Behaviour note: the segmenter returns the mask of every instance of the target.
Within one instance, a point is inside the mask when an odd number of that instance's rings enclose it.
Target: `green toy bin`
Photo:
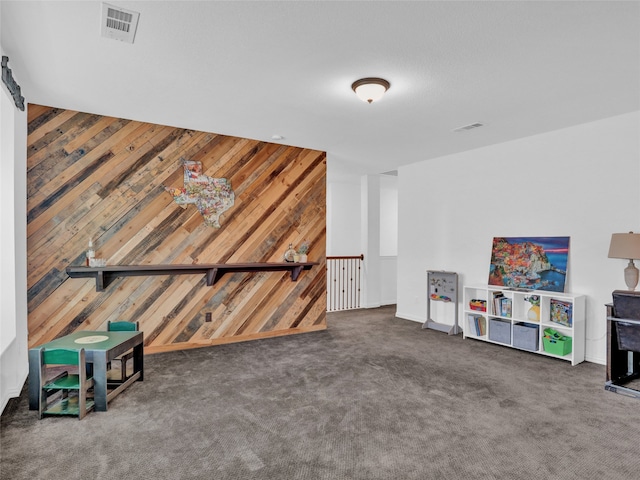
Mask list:
[[[572,338],[561,334],[552,328],[547,328],[544,330],[543,345],[544,352],[560,356],[564,356],[570,354],[572,351]]]

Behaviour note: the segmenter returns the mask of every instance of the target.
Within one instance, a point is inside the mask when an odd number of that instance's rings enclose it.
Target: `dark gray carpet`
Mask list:
[[[112,402],[107,413],[90,413],[82,422],[70,417],[37,419],[37,413],[28,410],[26,395],[11,401],[1,419],[1,478],[6,479],[353,479],[640,479],[640,400],[604,391],[604,366],[586,363],[573,367],[570,363],[423,329],[417,323],[394,318],[395,306],[329,314],[327,331],[145,357],[145,378]]]

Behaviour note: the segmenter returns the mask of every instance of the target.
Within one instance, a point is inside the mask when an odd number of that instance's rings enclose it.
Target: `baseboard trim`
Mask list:
[[[3,392],[3,396],[0,400],[0,414],[5,412],[4,411],[11,400],[19,397],[20,396],[28,378],[28,372],[20,376],[23,380],[18,382],[18,385],[12,385],[10,388]]]
[[[415,315],[403,313],[397,311],[395,315],[398,318],[409,320],[421,323],[425,323],[425,318],[419,317]]]
[[[606,359],[598,357],[588,356],[585,355],[585,361],[592,363],[603,365],[606,365]]]
[[[144,354],[150,354],[174,351],[178,351],[234,343],[291,335],[326,330],[328,326],[325,324],[277,331],[264,332],[234,337],[225,337],[213,339],[205,343],[177,343],[168,345],[150,346],[144,346]]]
[[[371,304],[363,305],[361,308],[367,309],[378,308],[382,306],[382,304],[380,303],[373,303],[375,304]]]

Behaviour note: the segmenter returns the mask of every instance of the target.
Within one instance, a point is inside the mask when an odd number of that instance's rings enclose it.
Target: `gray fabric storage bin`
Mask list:
[[[519,348],[531,351],[538,351],[539,347],[539,326],[520,322],[513,325],[513,346]]]
[[[493,318],[490,318],[489,323],[489,333],[488,331],[489,339],[492,341],[505,344],[511,344],[511,322]]]

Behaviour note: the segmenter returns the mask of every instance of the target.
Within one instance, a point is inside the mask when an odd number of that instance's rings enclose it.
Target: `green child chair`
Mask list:
[[[94,401],[87,397],[88,390],[93,387],[94,381],[91,376],[87,376],[85,354],[84,348],[78,349],[40,349],[40,365],[38,382],[40,387],[39,418],[48,415],[71,415],[76,416],[80,419],[84,418],[86,414],[94,408]],[[60,373],[53,378],[46,381],[47,375],[51,369],[47,367],[52,365],[68,367],[72,367]],[[76,372],[71,374],[69,370]]]
[[[110,368],[110,363],[108,367],[112,373],[109,377],[108,383],[114,383],[119,384],[124,382],[131,376],[127,374],[127,365],[128,361],[133,359],[133,350],[130,351],[113,360],[120,363],[120,374],[114,375],[116,371]],[[107,328],[108,331],[139,331],[139,322],[119,321],[114,322],[108,321]]]

